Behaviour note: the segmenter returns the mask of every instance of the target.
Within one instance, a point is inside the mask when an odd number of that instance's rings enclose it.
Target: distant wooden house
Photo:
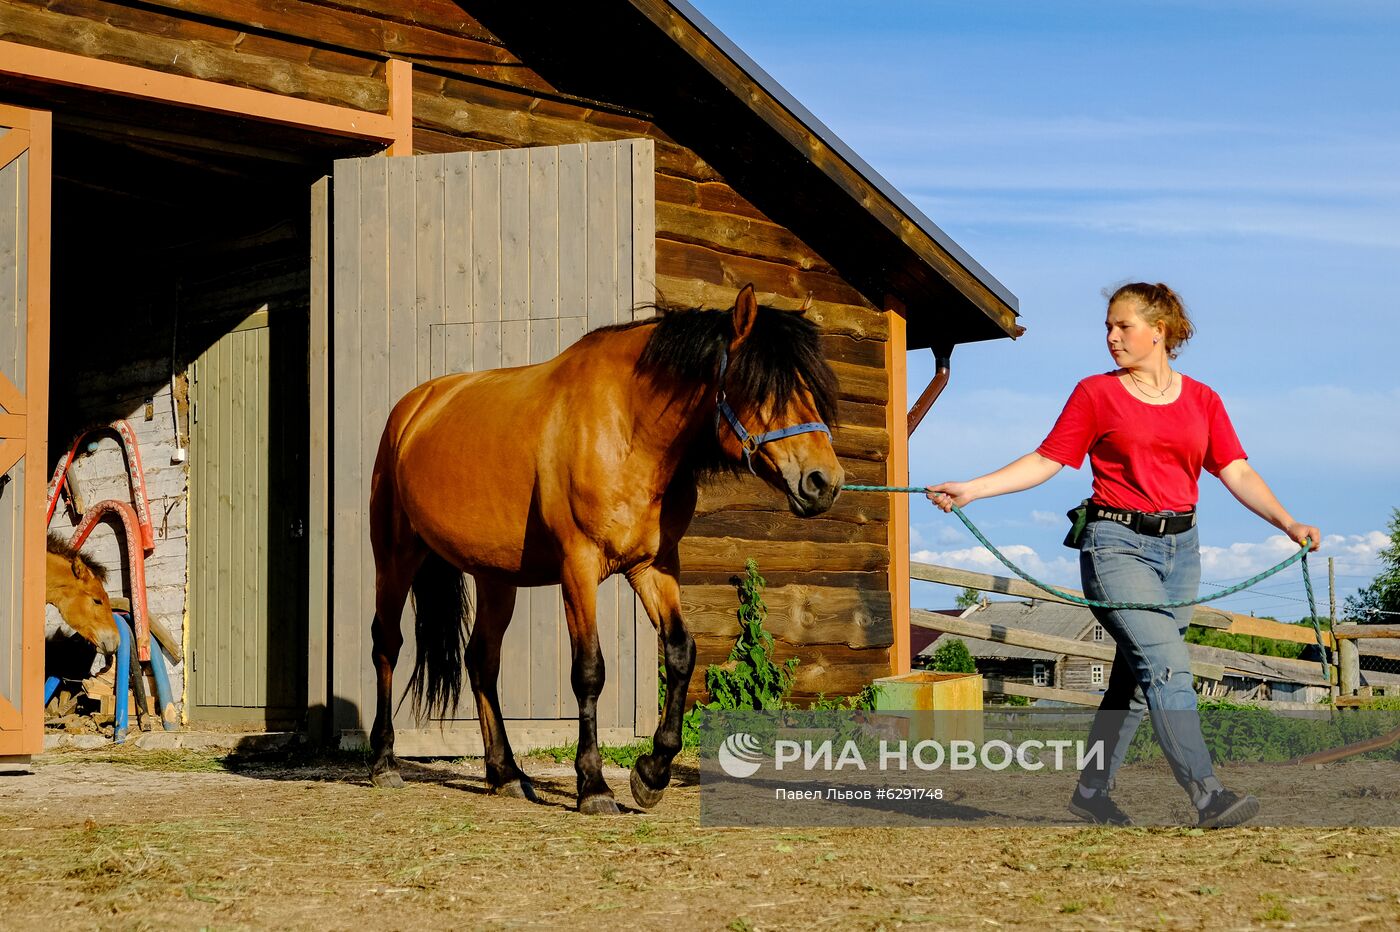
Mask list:
[[[1007,682],[1088,692],[1100,692],[1106,688],[1111,662],[972,638],[962,638],[974,658],[979,672],[987,679],[999,679]],[[1086,609],[1066,604],[1038,600],[982,602],[958,613],[958,617],[973,618],[983,623],[1023,629],[1062,638],[1112,646],[1114,641]],[[939,646],[955,635],[943,633],[923,648],[915,658],[915,667],[927,662]]]

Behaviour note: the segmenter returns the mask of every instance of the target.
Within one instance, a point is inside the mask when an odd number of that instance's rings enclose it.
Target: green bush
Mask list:
[[[762,626],[768,612],[761,596],[767,583],[759,573],[756,561],[750,557],[745,566],[745,574],[739,584],[739,635],[725,663],[707,667],[704,683],[713,700],[707,703],[698,703],[684,716],[682,737],[684,747],[696,747],[699,742],[699,720],[704,711],[733,711],[778,710],[793,707],[788,700],[799,659],[794,657],[780,663],[773,661],[774,639]]]
[[[964,641],[958,638],[949,638],[934,650],[927,668],[937,672],[960,673],[977,673],[976,664]]]

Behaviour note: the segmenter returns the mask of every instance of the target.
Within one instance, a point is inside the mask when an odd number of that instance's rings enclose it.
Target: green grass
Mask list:
[[[643,739],[627,745],[599,745],[599,752],[604,763],[630,769],[639,757],[652,751],[652,739]],[[564,745],[534,750],[530,752],[530,756],[548,758],[560,764],[573,762],[577,755],[577,742],[571,742]]]

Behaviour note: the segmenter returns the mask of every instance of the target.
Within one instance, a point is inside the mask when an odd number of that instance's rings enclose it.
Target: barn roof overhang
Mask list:
[[[615,102],[650,113],[660,129],[696,152],[770,218],[792,230],[878,307],[891,295],[906,307],[908,348],[951,348],[953,344],[1020,335],[1017,298],[694,8],[681,0],[629,0],[617,3],[537,6],[532,4],[471,4],[471,11],[528,64],[561,90]]]

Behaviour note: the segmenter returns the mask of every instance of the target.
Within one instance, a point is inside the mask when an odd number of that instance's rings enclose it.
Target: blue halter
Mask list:
[[[830,429],[821,421],[801,423],[758,434],[749,434],[727,401],[724,384],[728,363],[727,349],[721,348],[721,360],[719,372],[719,384],[716,395],[716,433],[720,432],[720,416],[728,421],[740,443],[744,461],[750,472],[756,476],[752,463],[752,457],[763,444],[808,432],[821,432],[831,437]]]

